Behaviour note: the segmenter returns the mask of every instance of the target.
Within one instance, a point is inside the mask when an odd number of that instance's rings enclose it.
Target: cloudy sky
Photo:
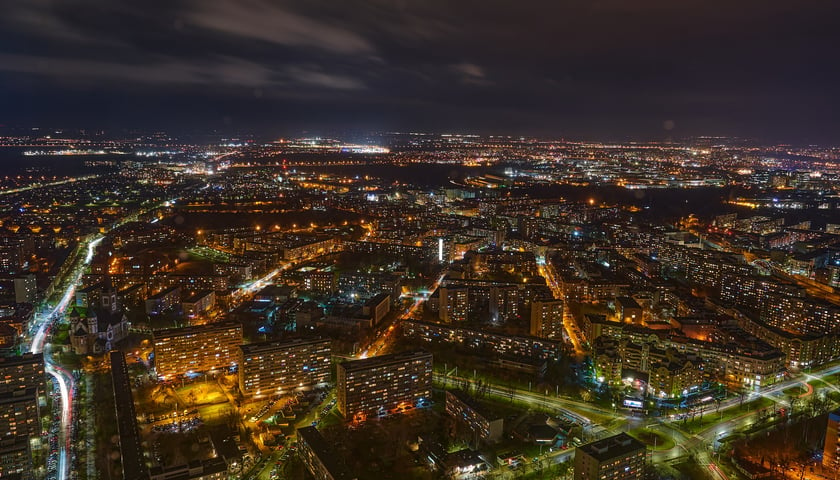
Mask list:
[[[120,128],[159,127],[185,131],[210,128],[284,134],[307,130],[408,130],[530,134],[573,137],[654,139],[701,134],[753,136],[775,141],[840,143],[840,6],[836,0],[704,0],[505,0],[311,0],[292,2],[269,0],[147,0],[140,2],[105,0],[13,0],[5,3],[0,20],[0,124]]]

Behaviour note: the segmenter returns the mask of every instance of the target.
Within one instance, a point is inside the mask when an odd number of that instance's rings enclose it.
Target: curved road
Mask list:
[[[99,237],[87,243],[87,250],[84,260],[78,264],[68,280],[68,285],[61,299],[49,314],[37,314],[35,322],[36,329],[30,348],[31,353],[44,353],[45,369],[46,373],[52,376],[59,390],[61,401],[61,426],[59,435],[58,480],[65,480],[69,472],[69,461],[71,445],[72,407],[75,382],[71,373],[53,362],[45,348],[46,340],[52,327],[70,303],[75,294],[75,287],[83,275],[85,266],[89,264],[92,259],[97,245],[102,241],[103,237]]]

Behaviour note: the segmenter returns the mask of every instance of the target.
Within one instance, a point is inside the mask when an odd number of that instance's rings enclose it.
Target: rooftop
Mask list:
[[[288,348],[296,346],[309,345],[324,343],[330,344],[331,340],[317,338],[319,339],[294,339],[290,340],[286,339],[247,344],[240,346],[241,351],[247,355],[274,351],[279,349]]]
[[[646,449],[645,444],[622,432],[617,435],[600,440],[578,447],[579,450],[601,462],[626,455],[637,451]]]
[[[421,350],[416,350],[392,354],[384,355],[358,360],[343,362],[339,365],[347,371],[357,371],[392,364],[399,364],[409,361],[427,358],[431,360],[431,353]]]
[[[160,330],[156,330],[154,333],[154,338],[174,337],[198,334],[199,333],[205,333],[208,331],[219,331],[242,327],[241,323],[234,321],[221,321],[223,322],[210,323],[210,324]]]
[[[350,473],[339,463],[334,450],[315,427],[309,426],[297,430],[298,438],[306,443],[319,460],[330,473],[335,480],[351,479]]]

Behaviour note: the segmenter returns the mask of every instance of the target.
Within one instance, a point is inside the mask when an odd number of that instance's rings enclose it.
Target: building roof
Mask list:
[[[646,445],[623,432],[617,435],[600,440],[578,447],[577,450],[581,451],[601,462],[626,455],[634,452],[638,450],[646,450]]]
[[[6,357],[0,357],[0,368],[11,367],[36,363],[43,365],[43,353],[35,353],[27,352],[22,355],[18,355]],[[6,324],[0,324],[2,326]]]
[[[298,438],[305,442],[334,479],[339,480],[350,479],[351,475],[338,460],[334,450],[315,427],[309,426],[297,430]]]
[[[236,328],[242,328],[242,324],[235,321],[223,321],[208,324],[160,330],[155,330],[153,333],[154,338],[176,337],[201,333],[205,333],[209,331],[215,331],[226,330]]]
[[[616,302],[624,308],[642,308],[635,299],[631,297],[623,296],[619,296],[621,297],[616,297]]]
[[[205,298],[215,294],[215,291],[211,290],[201,290],[181,302],[183,303],[196,303],[200,301]]]
[[[131,389],[131,379],[128,373],[127,365],[124,354],[118,351],[110,351],[109,356],[111,364],[111,373],[115,406],[117,429],[120,439],[120,449],[124,478],[129,479],[145,477],[146,468],[143,457],[141,442],[136,421],[136,416]]]
[[[267,352],[271,352],[282,349],[305,345],[310,345],[324,343],[331,343],[331,339],[325,339],[318,338],[314,339],[295,339],[291,340],[285,339],[254,343],[242,345],[239,347],[243,353],[247,355]]]
[[[528,427],[528,433],[534,441],[543,443],[548,442],[553,442],[559,433],[557,429],[547,424],[535,424]]]
[[[375,306],[390,298],[390,295],[386,293],[380,293],[368,299],[365,303],[365,306]]]
[[[431,353],[421,350],[415,350],[393,354],[384,355],[358,360],[341,362],[340,366],[346,371],[359,371],[386,365],[403,363],[407,361],[419,359],[428,357],[431,360]]]

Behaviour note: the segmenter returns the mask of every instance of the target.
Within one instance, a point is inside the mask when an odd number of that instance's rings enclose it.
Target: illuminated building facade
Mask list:
[[[21,434],[20,436],[7,438],[5,437],[0,438],[0,478],[17,478],[26,479],[33,478],[33,465],[29,437]]]
[[[469,289],[465,287],[440,287],[440,304],[439,311],[440,319],[445,322],[463,322],[467,320],[469,311]]]
[[[27,353],[20,356],[4,357],[0,357],[0,394],[30,388],[35,388],[40,392],[44,392],[45,388],[45,375],[43,354],[37,353]]]
[[[399,407],[416,405],[420,400],[430,398],[432,381],[432,354],[419,350],[339,363],[337,370],[337,402],[340,413],[348,420],[362,421],[368,417],[382,414]]]
[[[0,439],[6,439],[20,436],[37,437],[41,433],[39,414],[37,388],[28,388],[0,394]]]
[[[530,334],[537,337],[561,340],[563,336],[564,327],[563,323],[564,313],[563,300],[536,300],[531,303]]]
[[[205,372],[215,369],[226,369],[236,364],[238,357],[238,348],[242,343],[242,326],[237,322],[227,321],[205,325],[155,331],[154,335],[155,369],[159,377],[179,376],[192,373]]]
[[[271,395],[297,388],[314,386],[329,381],[331,363],[331,340],[316,339],[314,340],[272,341],[240,345],[238,355],[240,391],[247,396]]]
[[[563,345],[561,341],[537,337],[510,335],[463,327],[458,327],[442,324],[410,320],[402,323],[403,333],[406,337],[427,342],[438,342],[449,343],[469,349],[479,351],[492,351],[495,355],[552,360],[559,359],[563,351]]]
[[[576,449],[574,461],[574,480],[600,480],[604,479],[617,480],[639,480],[644,478],[646,448],[644,444],[625,433],[620,434],[581,446]]]
[[[504,418],[498,416],[490,415],[480,411],[480,408],[468,399],[464,397],[457,392],[446,391],[446,411],[453,419],[466,425],[475,435],[479,439],[484,442],[490,443],[494,443],[500,440],[503,434]]]

